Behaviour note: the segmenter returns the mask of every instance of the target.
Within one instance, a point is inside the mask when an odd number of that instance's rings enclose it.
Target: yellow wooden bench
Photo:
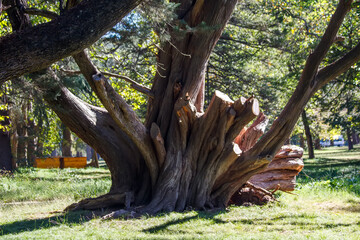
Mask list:
[[[85,157],[50,157],[48,158],[36,158],[34,163],[34,167],[39,168],[85,168],[87,164],[87,158]]]

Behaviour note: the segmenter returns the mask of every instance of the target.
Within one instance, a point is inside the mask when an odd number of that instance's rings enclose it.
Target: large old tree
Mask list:
[[[187,208],[202,209],[226,206],[232,194],[253,175],[265,168],[288,137],[308,101],[318,89],[347,70],[360,59],[360,44],[328,66],[321,66],[322,61],[332,45],[337,39],[337,33],[347,13],[352,9],[353,0],[340,0],[327,28],[317,46],[308,57],[297,87],[286,106],[267,132],[262,136],[267,121],[254,97],[241,98],[234,101],[221,92],[216,91],[208,108],[204,112],[204,83],[206,66],[211,53],[234,9],[238,0],[175,0],[179,5],[176,9],[177,18],[167,27],[172,40],[163,43],[158,49],[157,70],[151,90],[135,84],[132,85],[149,96],[145,122],[140,121],[132,109],[91,61],[84,49],[96,41],[143,0],[111,0],[105,1],[85,0],[81,2],[68,0],[60,16],[51,15],[53,21],[30,28],[27,14],[50,14],[17,5],[17,1],[6,0],[4,5],[12,5],[10,16],[14,30],[20,30],[0,39],[0,83],[31,73],[30,77],[50,106],[70,129],[99,153],[107,163],[111,173],[112,185],[109,193],[98,198],[82,200],[67,209],[89,209],[117,205],[121,208],[133,207],[140,212],[155,213],[161,211],[181,211]],[[105,108],[95,107],[81,100],[62,85],[55,73],[48,67],[53,63],[67,56],[71,56]],[[252,121],[252,125],[245,128]]]

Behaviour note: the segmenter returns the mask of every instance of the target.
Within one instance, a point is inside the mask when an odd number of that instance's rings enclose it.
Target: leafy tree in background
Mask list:
[[[298,85],[282,111],[269,129],[260,139],[267,121],[260,111],[257,99],[249,95],[234,101],[217,90],[204,114],[205,78],[209,58],[236,5],[236,0],[220,1],[176,1],[168,7],[174,9],[176,16],[165,23],[167,33],[156,27],[154,31],[161,41],[156,45],[157,63],[151,89],[132,83],[135,88],[148,96],[147,110],[144,122],[139,119],[131,107],[116,90],[116,86],[94,64],[84,48],[89,47],[102,36],[106,38],[112,28],[141,2],[136,0],[83,1],[77,5],[77,1],[70,0],[60,6],[61,14],[52,21],[29,28],[26,14],[31,12],[24,3],[20,6],[13,3],[20,14],[9,18],[19,18],[21,25],[13,29],[24,29],[0,39],[0,84],[33,71],[30,82],[41,91],[47,103],[67,126],[101,155],[107,163],[112,176],[112,185],[110,193],[95,199],[87,199],[73,205],[67,209],[90,209],[115,205],[130,206],[143,206],[137,211],[151,213],[192,208],[198,209],[224,207],[233,193],[253,175],[266,167],[289,136],[306,104],[316,91],[347,70],[360,59],[360,43],[350,50],[343,51],[343,56],[328,64],[321,65],[326,55],[336,39],[336,35],[346,15],[352,8],[352,1],[340,0],[324,32],[322,37],[314,41],[314,49],[307,59],[300,75]],[[73,94],[61,81],[56,67],[48,67],[53,63],[71,55],[104,108],[89,104]],[[254,119],[254,123],[245,131],[244,127]],[[154,1],[167,5],[166,1]],[[240,141],[233,143],[236,136]]]

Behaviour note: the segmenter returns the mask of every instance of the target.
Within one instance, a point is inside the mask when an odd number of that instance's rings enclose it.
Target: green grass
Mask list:
[[[74,200],[79,200],[86,197],[95,197],[109,191],[111,185],[110,174],[108,170],[101,168],[97,169],[93,168],[81,169],[65,169],[61,170],[57,169],[43,169],[29,168],[27,169],[20,169],[12,176],[1,178],[0,185],[0,201],[5,203],[9,202],[32,201],[40,201],[67,198]]]
[[[305,166],[303,170],[299,175],[297,181],[299,183],[311,183],[319,181],[326,181],[330,187],[341,190],[340,189],[352,192],[360,196],[360,145],[356,145],[354,149],[348,152],[347,147],[331,147],[320,150],[315,150],[315,159],[307,159],[307,153],[304,154],[304,162]]]
[[[334,180],[353,177],[355,185],[359,183],[359,173],[354,170],[360,166],[351,162],[360,160],[359,149],[349,152],[342,148],[334,148],[321,151],[316,153],[318,158],[314,160],[305,160],[305,174],[299,177],[299,185],[293,194],[279,193],[279,202],[264,206],[238,207],[231,206],[227,211],[211,212],[190,211],[183,213],[170,213],[153,216],[144,216],[139,219],[129,219],[101,220],[101,217],[109,211],[78,211],[65,214],[61,212],[66,206],[81,198],[88,197],[93,197],[107,192],[110,186],[110,180],[108,170],[104,169],[78,169],[50,170],[22,169],[11,177],[3,177],[0,182],[0,239],[359,239],[360,233],[360,194],[349,186],[349,182],[343,182],[341,187],[334,186]],[[335,154],[339,158],[332,158]],[[334,166],[340,162],[344,164]],[[348,159],[347,163],[342,161]]]

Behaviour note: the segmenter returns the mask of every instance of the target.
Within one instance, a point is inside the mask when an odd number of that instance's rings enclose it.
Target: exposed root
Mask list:
[[[268,203],[271,202],[277,201],[271,192],[268,191],[260,187],[258,187],[248,182],[246,183],[245,183],[243,187],[232,196],[229,202],[229,205],[245,206],[256,205],[263,205]]]
[[[111,194],[109,193],[96,198],[90,198],[84,199],[77,203],[74,203],[65,208],[64,211],[88,210],[90,210],[106,208],[117,206],[123,206],[128,203],[129,199],[127,202],[126,199],[127,193],[119,193]]]

